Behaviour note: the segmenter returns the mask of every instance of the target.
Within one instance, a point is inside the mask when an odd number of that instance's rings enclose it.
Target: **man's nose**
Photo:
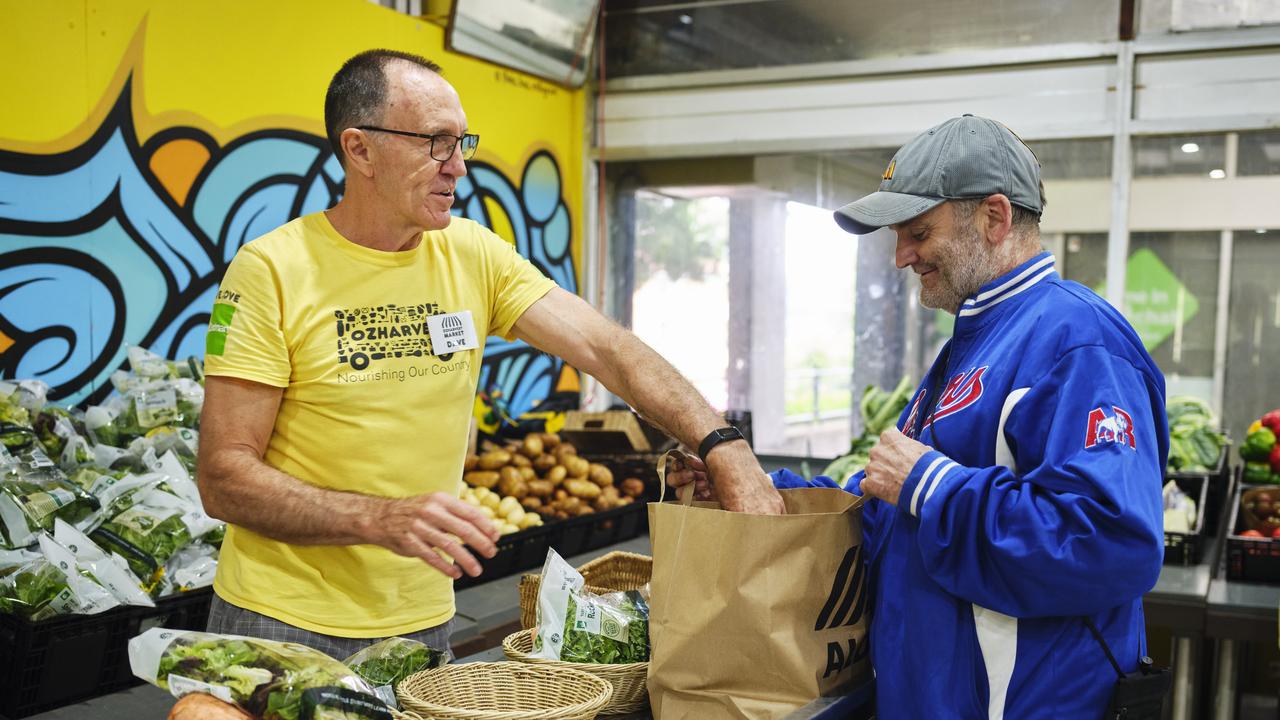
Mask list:
[[[918,258],[915,251],[915,242],[904,232],[898,232],[895,253],[896,268],[903,269],[915,263]]]

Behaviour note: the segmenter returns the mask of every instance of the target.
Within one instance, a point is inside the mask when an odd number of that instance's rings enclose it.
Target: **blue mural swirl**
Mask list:
[[[205,331],[219,281],[239,246],[299,216],[328,208],[340,199],[344,173],[324,138],[286,129],[257,130],[221,147],[202,131],[185,127],[169,128],[140,145],[134,130],[128,83],[96,132],[82,145],[61,154],[0,152],[0,378],[34,378],[50,384],[52,398],[65,403],[96,402],[110,392],[109,375],[124,364],[127,344],[141,345],[173,359],[203,355]],[[563,198],[560,169],[551,154],[540,150],[527,161],[518,187],[493,166],[473,161],[457,186],[454,213],[494,228],[498,212],[518,251],[569,292],[577,292],[568,207]],[[521,343],[490,339],[479,379],[481,389],[501,391],[514,415],[533,407],[554,389],[564,364]],[[157,151],[176,140],[199,144],[209,155],[180,201],[157,176],[151,162]]]

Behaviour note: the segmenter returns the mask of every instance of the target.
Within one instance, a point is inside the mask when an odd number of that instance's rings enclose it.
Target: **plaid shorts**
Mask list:
[[[214,593],[206,630],[210,633],[239,635],[276,641],[296,643],[311,647],[342,661],[359,651],[386,638],[347,638],[312,632],[228,603]],[[451,661],[453,657],[450,642],[454,622],[451,618],[446,623],[432,628],[400,636],[421,642],[432,648],[446,653]]]

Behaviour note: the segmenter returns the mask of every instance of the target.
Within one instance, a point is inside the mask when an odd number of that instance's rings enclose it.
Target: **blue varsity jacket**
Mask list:
[[[863,519],[872,607],[870,638],[879,719],[1091,719],[1101,717],[1117,677],[1083,620],[1092,617],[1125,672],[1134,670],[1146,644],[1141,596],[1156,584],[1163,558],[1161,485],[1168,448],[1164,379],[1128,322],[1097,294],[1056,274],[1053,256],[1045,252],[985,286],[960,306],[953,335],[899,419],[898,428],[931,448],[909,472],[896,506],[873,498],[864,507]],[[773,474],[777,487],[841,486],[825,477],[810,483],[786,470]],[[841,485],[860,495],[861,472]]]

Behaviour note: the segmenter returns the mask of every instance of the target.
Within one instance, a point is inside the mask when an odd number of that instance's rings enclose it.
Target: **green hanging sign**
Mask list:
[[[1181,326],[1188,322],[1198,312],[1199,302],[1152,250],[1144,248],[1133,253],[1129,259],[1126,271],[1125,309],[1124,314],[1139,335],[1146,349],[1150,352],[1160,345]]]

